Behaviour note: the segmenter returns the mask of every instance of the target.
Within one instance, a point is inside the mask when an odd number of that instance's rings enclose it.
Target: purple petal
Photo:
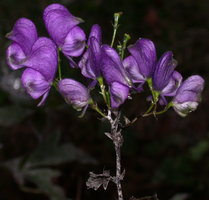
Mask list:
[[[126,86],[117,82],[113,82],[110,86],[111,107],[113,108],[117,108],[122,104],[123,104],[126,99],[128,98],[129,92],[129,88]]]
[[[86,77],[87,78],[95,79],[95,75],[91,68],[89,60],[89,55],[88,51],[84,53],[81,59],[82,60],[80,60],[78,65],[81,70],[82,75]]]
[[[95,37],[91,37],[90,40],[88,51],[89,55],[89,64],[91,68],[91,69],[88,70],[93,71],[95,78],[99,77],[100,75],[100,70],[101,66],[100,68],[101,62],[101,47],[98,41]]]
[[[102,61],[101,68],[103,75],[105,78],[108,84],[112,83],[113,82],[118,82],[128,86],[132,85],[132,81],[122,64],[122,62],[119,56],[115,50],[107,45],[103,45],[102,48]]]
[[[99,44],[101,45],[102,35],[101,31],[101,27],[97,24],[94,24],[91,29],[90,36],[89,34],[88,46],[90,42],[91,41],[89,41],[91,37],[92,37],[96,38]]]
[[[34,24],[31,20],[25,18],[21,18],[17,20],[14,26],[12,31],[8,34],[7,33],[7,38],[8,38],[19,45],[26,56],[27,55],[29,54],[31,50],[33,45],[37,39],[38,37],[36,28]]]
[[[156,67],[153,78],[153,85],[155,90],[157,91],[161,91],[168,83],[176,66],[177,66],[177,62],[173,59],[173,55],[171,51],[164,53],[161,57],[156,66]]]
[[[67,56],[77,57],[81,55],[83,53],[85,46],[86,37],[84,32],[80,27],[76,26],[70,30],[66,37],[64,41],[64,43],[61,47],[62,52]]]
[[[123,65],[126,70],[130,75],[130,78],[131,76],[133,82],[136,83],[144,82],[145,80],[145,79],[141,73],[140,73],[137,62],[136,61],[133,57],[134,56],[129,56],[123,60]]]
[[[175,71],[174,71],[166,87],[162,90],[161,95],[168,96],[175,96],[176,92],[180,86],[182,82],[182,76],[179,72]]]
[[[42,74],[35,70],[27,68],[23,73],[21,79],[22,83],[25,88],[27,92],[33,99],[37,99],[49,91],[50,87],[50,84],[46,81],[44,76]]]
[[[67,35],[72,28],[80,23],[81,23],[81,19],[77,18],[70,13],[67,8],[60,4],[51,4],[44,10],[44,14],[43,16],[45,24],[46,27],[50,35],[58,46],[60,46],[64,44],[64,41]]]
[[[77,110],[81,110],[80,109],[88,104],[90,98],[88,90],[84,85],[72,79],[62,79],[64,80],[59,81],[58,87],[59,91],[66,101],[67,103],[72,104]]]
[[[204,81],[202,77],[197,75],[193,75],[185,80],[182,84],[177,91],[176,96],[174,98],[173,102],[177,103],[192,102],[199,102],[200,100],[200,95],[204,87]]]
[[[30,57],[25,61],[25,65],[39,72],[44,76],[47,81],[52,82],[57,68],[57,50],[55,44],[49,39],[44,37],[40,37],[35,43],[32,49],[32,53]]]
[[[24,67],[24,62],[26,58],[26,56],[23,51],[21,47],[16,43],[14,43],[10,45],[7,49],[6,55],[7,59],[7,63],[11,69],[16,70],[20,68]]]
[[[136,61],[138,65],[139,69],[139,70],[143,76],[147,78],[151,77],[154,71],[155,66],[156,62],[156,50],[154,45],[152,41],[147,39],[139,39],[135,44],[128,47],[128,49],[129,51]]]

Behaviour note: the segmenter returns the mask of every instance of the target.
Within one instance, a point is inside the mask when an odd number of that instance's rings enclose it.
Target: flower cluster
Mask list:
[[[185,116],[190,112],[196,109],[200,100],[200,96],[204,86],[204,81],[199,75],[194,75],[183,81],[180,73],[175,70],[177,63],[171,51],[166,52],[158,59],[156,55],[156,49],[154,44],[151,40],[143,38],[138,39],[133,45],[128,46],[129,55],[124,59],[112,46],[102,43],[102,32],[100,26],[96,24],[92,26],[90,33],[87,40],[83,30],[78,26],[83,20],[74,16],[63,6],[59,4],[51,4],[44,10],[43,19],[47,30],[51,39],[44,37],[39,37],[35,25],[29,19],[21,18],[16,22],[11,32],[7,36],[12,42],[7,50],[7,61],[11,69],[16,70],[24,67],[25,69],[22,75],[22,83],[31,97],[35,99],[43,97],[39,105],[44,103],[51,87],[54,81],[56,72],[58,67],[58,55],[61,51],[69,61],[71,67],[76,67],[80,69],[83,76],[92,81],[88,88],[82,84],[75,80],[66,78],[58,81],[57,88],[66,101],[79,110],[87,106],[93,102],[90,95],[91,89],[97,84],[99,84],[105,101],[110,108],[116,109],[125,102],[125,101],[132,93],[141,92],[145,83],[149,86],[152,95],[147,99],[151,101],[151,110],[158,102],[166,108],[173,106],[174,110],[181,116]],[[73,59],[73,57],[80,57],[78,64]],[[108,89],[104,87],[103,79]]]

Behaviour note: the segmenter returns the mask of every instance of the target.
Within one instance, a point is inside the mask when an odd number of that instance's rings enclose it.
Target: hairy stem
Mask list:
[[[116,172],[115,179],[114,181],[117,187],[118,199],[119,200],[123,200],[123,194],[122,190],[121,181],[123,178],[123,174],[121,174],[121,147],[123,143],[123,138],[121,133],[121,129],[117,127],[119,127],[120,117],[120,113],[117,113],[116,118],[113,120],[111,116],[111,111],[109,111],[108,114],[107,118],[109,121],[111,125],[111,132],[112,140],[114,145],[116,157]]]
[[[118,199],[119,200],[123,200],[123,196],[121,182],[121,159],[120,144],[119,147],[116,143],[115,145],[116,161],[116,178],[115,182],[117,187]]]

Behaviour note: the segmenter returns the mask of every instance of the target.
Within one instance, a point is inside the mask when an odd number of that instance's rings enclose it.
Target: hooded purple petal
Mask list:
[[[177,64],[176,60],[173,59],[173,55],[171,51],[164,53],[159,60],[156,66],[156,67],[153,78],[153,86],[156,91],[161,91],[168,83]]]
[[[83,75],[84,76],[88,78],[95,79],[100,76],[101,55],[101,47],[96,38],[95,37],[91,37],[89,40],[89,47],[85,53],[84,54],[80,62],[79,61],[79,66]]]
[[[99,44],[101,45],[102,35],[101,27],[97,24],[94,24],[91,29],[90,36],[89,34],[88,46],[90,42],[90,38],[92,37],[96,38]]]
[[[32,49],[32,51],[31,56],[24,62],[25,66],[33,69],[41,73],[45,78],[48,82],[52,82],[57,68],[57,52],[56,45],[49,39],[44,37],[40,37],[35,43]]]
[[[17,20],[14,26],[12,31],[8,34],[7,33],[7,38],[8,38],[19,45],[22,49],[25,55],[28,55],[31,51],[33,44],[34,44],[38,37],[36,28],[34,24],[31,20],[25,18],[21,18]]]
[[[90,97],[88,90],[84,85],[72,79],[64,79],[60,81],[59,82],[58,87],[59,91],[64,98],[67,103],[72,104],[72,106],[78,110],[79,110],[83,107],[84,107],[89,103]]]
[[[75,26],[75,27],[71,29],[64,40],[64,44],[61,46],[60,46],[63,53],[67,56],[77,57],[81,55],[83,53],[85,46],[86,37],[84,31],[80,28],[77,26]]]
[[[35,70],[27,68],[23,73],[22,76],[21,80],[23,85],[27,92],[33,99],[37,99],[48,92],[51,86],[45,79],[45,78],[42,74]]]
[[[60,46],[64,44],[65,39],[67,36],[69,32],[72,28],[80,23],[81,23],[81,19],[77,18],[70,13],[67,8],[60,4],[51,4],[44,10],[44,14],[43,16],[45,24],[46,27],[50,35],[58,46]]]
[[[117,108],[122,104],[123,104],[126,99],[128,98],[129,92],[129,87],[126,86],[117,82],[113,82],[112,84],[111,82],[110,89],[111,107],[113,108]]]
[[[113,82],[118,82],[131,87],[132,83],[131,79],[123,66],[122,62],[119,56],[115,50],[109,46],[107,45],[103,45],[102,48],[102,60],[101,69],[102,73],[108,84],[110,84]]]
[[[7,59],[7,63],[11,69],[16,70],[23,67],[24,66],[24,62],[26,58],[26,56],[23,51],[21,47],[16,43],[12,43],[7,49],[6,55]]]
[[[155,66],[156,62],[156,51],[154,43],[150,40],[146,39],[139,39],[135,44],[128,47],[128,49],[129,51],[136,61],[138,65],[140,73],[146,78],[147,78],[151,77],[154,71]]]
[[[180,86],[182,82],[182,78],[183,79],[181,74],[179,72],[175,71],[174,71],[166,87],[161,91],[161,95],[168,96],[175,96],[176,92]]]
[[[87,51],[84,54],[78,65],[81,70],[82,74],[87,78],[95,79],[100,76],[101,72],[100,73],[101,57],[101,29],[99,25],[96,24],[92,26],[88,41],[88,47]]]
[[[203,78],[197,75],[192,75],[194,76],[191,76],[185,80],[177,91],[176,96],[174,98],[173,102],[182,103],[188,101],[198,101],[200,98],[200,94],[202,91],[204,87],[204,82]]]
[[[184,81],[177,91],[176,95],[173,100],[173,105],[174,109],[179,115],[184,117],[185,116],[192,111],[196,110],[197,107],[201,99],[200,95],[204,87],[204,82],[203,78],[197,75],[193,75]]]
[[[126,70],[129,74],[131,78],[134,83],[140,83],[145,81],[144,76],[140,73],[137,62],[136,61],[133,57],[134,56],[129,56],[123,60],[123,65]]]

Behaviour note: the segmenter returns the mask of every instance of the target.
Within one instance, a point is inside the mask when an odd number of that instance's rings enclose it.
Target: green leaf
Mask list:
[[[26,171],[24,171],[24,175],[25,179],[30,181],[36,185],[37,185],[38,189],[49,196],[51,200],[66,200],[66,198],[64,194],[64,191],[58,186],[53,183],[52,180],[60,175],[60,172],[56,170],[48,169],[50,168],[47,168],[43,169],[34,169]]]
[[[209,149],[209,141],[205,140],[202,140],[193,147],[190,150],[190,152],[192,160],[196,161],[200,160]]]
[[[70,143],[65,144],[61,145],[58,145],[60,134],[59,132],[55,132],[48,137],[46,141],[39,145],[35,151],[27,158],[26,163],[27,167],[33,167],[42,166],[55,165],[60,164],[66,162],[70,162],[77,161],[81,163],[86,163],[95,164],[96,161],[91,157],[87,154],[77,147]]]

